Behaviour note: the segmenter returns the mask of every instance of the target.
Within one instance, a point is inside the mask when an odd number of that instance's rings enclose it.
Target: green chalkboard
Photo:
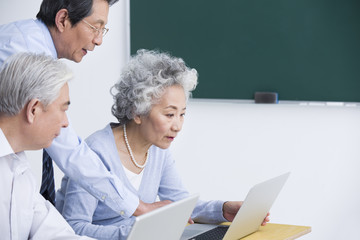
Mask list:
[[[130,0],[131,54],[140,48],[157,49],[170,52],[173,56],[182,57],[189,66],[197,69],[199,73],[199,84],[193,95],[196,98],[253,99],[255,91],[265,91],[278,92],[280,100],[339,101],[360,102],[360,0],[192,0]]]

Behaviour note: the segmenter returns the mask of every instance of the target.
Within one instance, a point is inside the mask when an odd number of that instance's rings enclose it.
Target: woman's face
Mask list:
[[[160,148],[164,149],[168,148],[179,132],[182,128],[185,113],[186,109],[186,99],[184,91],[182,87],[177,85],[173,85],[175,86],[168,87],[164,93],[159,102],[153,106],[148,116],[140,116],[140,127],[142,134],[144,138],[147,142]]]

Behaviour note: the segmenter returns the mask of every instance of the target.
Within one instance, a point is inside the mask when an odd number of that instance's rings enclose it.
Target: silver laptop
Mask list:
[[[181,239],[182,240],[189,240],[187,239],[196,240],[222,240],[220,239],[231,240],[239,239],[252,233],[258,230],[286,181],[290,174],[289,172],[253,186],[247,195],[241,207],[230,226],[203,224],[193,224],[186,227]]]
[[[142,240],[146,239],[167,240],[176,240],[180,238],[187,224],[193,210],[199,197],[198,193],[184,199],[167,205],[135,218],[136,219],[128,236],[127,240]]]

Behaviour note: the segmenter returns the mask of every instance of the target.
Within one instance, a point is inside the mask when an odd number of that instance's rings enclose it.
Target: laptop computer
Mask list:
[[[127,240],[137,240],[150,239],[163,240],[180,239],[181,236],[187,224],[193,210],[199,197],[198,193],[184,199],[172,203],[135,218],[135,221],[129,234]]]
[[[222,240],[220,239],[229,240],[233,240],[242,238],[258,230],[282,188],[291,173],[289,172],[253,186],[248,193],[241,207],[230,226],[221,225],[199,224],[193,224],[186,227],[181,239],[182,240]]]

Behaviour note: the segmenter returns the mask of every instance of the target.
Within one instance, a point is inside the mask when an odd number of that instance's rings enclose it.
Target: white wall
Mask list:
[[[242,101],[200,100],[193,99],[188,105],[185,124],[181,133],[171,147],[184,182],[191,192],[200,192],[203,199],[221,199],[225,200],[244,199],[250,187],[269,178],[291,171],[290,177],[271,210],[271,222],[281,223],[312,226],[312,233],[301,239],[358,239],[357,223],[360,212],[360,160],[360,105],[336,107],[326,106],[303,106],[295,102],[269,105],[248,103]]]
[[[313,231],[301,239],[357,239],[357,221],[360,214],[360,177],[359,173],[360,143],[360,107],[299,106],[297,103],[272,105],[257,105],[240,101],[205,101],[193,100],[189,102],[186,120],[183,130],[172,146],[172,151],[184,181],[191,192],[200,192],[203,199],[215,199],[234,200],[243,199],[252,185],[287,171],[293,172],[271,211],[272,222],[313,226]],[[94,52],[88,54],[80,64],[69,63],[77,78],[71,83],[70,90],[72,104],[69,113],[73,126],[81,137],[85,137],[114,119],[110,112],[112,100],[108,90],[116,80],[129,53],[128,40],[127,1],[121,0],[110,9],[108,26],[110,30],[102,46],[96,48]],[[35,17],[42,0],[0,0],[0,24],[19,19]],[[39,183],[41,179],[41,151],[27,152]],[[55,185],[59,186],[62,174],[57,168]]]

